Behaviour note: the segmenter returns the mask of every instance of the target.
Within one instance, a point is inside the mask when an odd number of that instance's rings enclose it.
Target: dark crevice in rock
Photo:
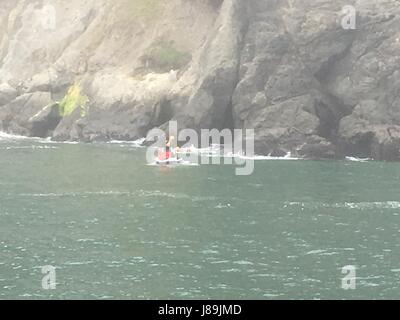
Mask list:
[[[153,117],[154,121],[151,126],[157,127],[162,126],[160,125],[164,124],[172,119],[173,115],[173,110],[172,106],[171,101],[167,99],[163,99],[156,104]]]
[[[226,117],[224,127],[233,130],[235,129],[235,125],[238,121],[238,119],[235,119],[233,102],[233,98],[235,93],[236,92],[242,76],[241,71],[243,57],[242,56],[245,49],[246,43],[246,38],[248,34],[250,27],[250,19],[251,3],[247,2],[245,7],[244,20],[240,34],[241,38],[240,39],[239,47],[237,53],[237,63],[236,76],[233,90],[232,91],[230,102],[228,106],[228,113]],[[238,128],[243,130],[244,125],[244,121],[240,121],[242,125]]]
[[[373,152],[373,148],[374,140],[375,136],[373,132],[368,132],[364,133],[360,133],[349,141],[345,143],[340,141],[339,145],[341,152],[345,155],[351,155],[356,157],[365,158],[371,157]]]
[[[327,86],[337,63],[338,63],[348,55],[352,47],[356,32],[352,32],[351,39],[343,50],[338,53],[331,56],[322,64],[317,72],[313,72],[312,69],[303,59],[299,45],[289,30],[284,19],[280,16],[280,21],[291,44],[293,51],[308,75],[313,85],[313,88],[318,91],[318,102],[315,104],[314,111],[320,122],[316,134],[330,143],[334,145],[336,150],[338,150],[338,135],[339,125],[342,118],[352,113],[354,107],[345,105],[341,99],[331,94]]]
[[[341,52],[337,54],[331,56],[327,61],[323,63],[319,70],[314,74],[315,79],[317,79],[321,84],[325,84],[329,82],[329,78],[332,74],[332,69],[333,71],[337,63],[347,56],[350,51],[352,47],[352,42],[350,42],[350,44]]]
[[[241,55],[245,45],[245,38],[249,28],[249,21],[247,17],[245,22],[244,27],[241,33],[242,38],[239,47],[237,59],[237,66],[235,79],[233,88],[229,104],[228,104],[224,120],[220,129],[229,129],[233,131],[235,128],[235,124],[233,104],[233,96],[238,86],[241,79],[240,80],[241,60],[242,60]]]
[[[328,140],[333,142],[336,138],[338,125],[338,120],[335,116],[333,112],[322,102],[316,103],[315,110],[316,116],[319,118],[320,124],[317,130],[317,134],[322,137]]]
[[[208,80],[203,82],[202,89],[203,90],[210,93],[214,100],[211,112],[214,114],[210,121],[205,121],[203,128],[215,129],[222,130],[226,129],[233,131],[235,128],[234,104],[233,99],[235,92],[241,80],[241,67],[242,53],[245,46],[246,36],[248,32],[250,24],[249,9],[250,4],[247,2],[238,2],[236,4],[235,13],[236,25],[240,27],[236,30],[237,42],[235,55],[233,59],[235,66],[233,70],[222,68],[212,75]],[[220,100],[221,96],[225,91],[225,98]],[[196,129],[201,129],[197,127]]]
[[[46,138],[51,136],[53,132],[59,124],[62,118],[59,111],[59,104],[54,104],[46,109],[36,117],[31,123],[30,134],[34,137]]]
[[[325,92],[327,99],[326,101],[322,101],[316,105],[315,112],[320,121],[320,125],[318,129],[318,135],[322,137],[336,145],[338,142],[338,133],[340,122],[343,118],[351,114],[355,106],[348,106],[343,103],[339,98],[327,92]]]
[[[233,104],[231,99],[226,111],[226,115],[223,122],[221,127],[217,129],[223,130],[221,129],[228,129],[232,131],[234,130],[234,125],[233,108]]]

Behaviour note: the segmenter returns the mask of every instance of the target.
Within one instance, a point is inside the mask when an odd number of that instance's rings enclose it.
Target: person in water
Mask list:
[[[174,136],[169,136],[171,137],[167,137],[165,141],[165,151],[160,149],[158,157],[160,160],[166,160],[171,158],[172,156],[172,143],[174,139]]]

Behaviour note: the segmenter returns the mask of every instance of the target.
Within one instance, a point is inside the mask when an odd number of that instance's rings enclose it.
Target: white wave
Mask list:
[[[353,202],[333,203],[311,202],[289,202],[285,203],[285,206],[300,206],[303,208],[317,209],[320,208],[338,208],[357,209],[361,210],[370,209],[400,209],[400,201],[384,201],[382,202]]]
[[[132,192],[130,191],[102,190],[98,191],[91,191],[75,192],[53,193],[23,193],[17,195],[24,197],[42,198],[67,197],[77,197],[100,196],[117,196],[140,197],[144,197],[148,198],[157,197],[173,198],[178,199],[189,199],[193,201],[213,201],[216,199],[213,197],[195,197],[182,193],[169,193],[158,190],[137,190]]]
[[[81,142],[77,141],[55,141],[50,137],[45,138],[35,137],[31,137],[16,135],[11,134],[3,132],[0,131],[0,141],[4,140],[5,141],[24,141],[22,140],[33,141],[38,142],[44,144],[78,144]],[[114,144],[127,144],[137,146],[141,146],[141,145],[145,140],[145,138],[141,138],[133,141],[125,141],[113,140],[105,143]]]
[[[181,193],[171,193],[163,192],[158,190],[150,191],[141,190],[137,195],[140,197],[162,197],[178,199],[190,199],[191,197],[189,195]]]
[[[145,140],[145,138],[141,138],[133,141],[113,140],[105,142],[103,143],[110,144],[127,145],[139,147],[142,147],[142,144]],[[57,144],[69,144],[76,145],[74,144],[79,144],[82,142],[76,141],[57,141],[51,140],[50,136],[49,138],[43,139],[42,139],[38,142],[42,143]],[[104,142],[99,142],[102,143]]]
[[[349,156],[348,157],[347,155],[346,160],[356,162],[367,162],[372,160],[369,158],[360,158]]]
[[[29,146],[11,146],[0,148],[0,149],[5,150],[10,150],[27,149],[33,149],[31,150],[40,149],[58,149],[58,147],[50,146],[38,146],[33,145]]]
[[[32,137],[28,137],[24,136],[10,134],[0,131],[0,141],[3,140],[11,141],[24,140],[41,140],[41,138]]]
[[[196,154],[202,156],[214,157],[229,158],[238,158],[244,160],[253,160],[257,161],[268,160],[302,160],[302,158],[293,157],[289,151],[284,157],[279,157],[268,155],[255,155],[249,156],[241,153],[225,152],[223,145],[214,144],[209,147],[205,148],[197,148],[193,146],[181,148],[176,154]]]
[[[55,141],[50,139],[52,138],[45,138],[47,139],[40,140],[39,143],[48,144],[68,144],[75,145],[81,143],[77,141]]]
[[[209,147],[203,148],[198,148],[193,145],[192,145],[188,147],[183,147],[178,151],[176,152],[179,154],[191,154],[206,155],[210,155],[212,156],[221,154],[220,145],[219,145],[214,144]]]
[[[234,261],[233,264],[244,265],[254,265],[254,263],[246,260],[240,260],[238,261]]]
[[[31,141],[36,143],[49,144],[76,144],[79,142],[70,142],[68,141],[64,142],[60,142],[51,140],[51,137],[46,138],[34,137],[30,137],[18,135],[11,134],[0,131],[0,141],[12,142],[25,141]]]
[[[320,254],[327,252],[327,250],[319,249],[315,250],[313,250],[306,253],[307,255]]]
[[[373,208],[380,209],[396,209],[400,208],[400,202],[396,201],[386,201],[384,202],[373,202],[347,203],[340,203],[333,205],[333,207],[344,208],[366,209],[375,209]]]
[[[245,160],[253,160],[257,161],[270,160],[303,160],[300,158],[292,157],[291,153],[289,151],[285,156],[281,157],[279,157],[268,155],[259,155],[249,156],[241,154],[237,154],[229,153],[224,156],[229,157],[237,158]]]
[[[231,204],[227,203],[229,204],[223,204],[219,203],[218,205],[213,208],[217,209],[230,208],[231,208]]]
[[[91,260],[90,260],[88,261],[68,261],[63,264],[65,265],[72,266],[76,266],[92,264],[96,262]]]
[[[126,195],[130,196],[134,194],[133,193],[126,191],[96,191],[90,192],[92,191],[88,191],[84,192],[76,192],[54,193],[28,193],[20,194],[20,196],[33,197],[77,197],[81,196],[100,195],[112,195],[110,196],[118,195],[116,196]]]
[[[144,138],[142,138],[132,141],[114,140],[112,140],[106,143],[111,144],[121,144],[121,145],[125,144],[132,145],[140,147],[142,147],[143,142],[147,139]]]

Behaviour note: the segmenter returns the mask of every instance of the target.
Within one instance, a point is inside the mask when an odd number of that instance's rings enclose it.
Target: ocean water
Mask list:
[[[27,139],[0,135],[0,299],[367,299],[400,299],[400,164],[351,159],[344,161],[294,161],[260,158],[256,161],[254,174],[248,176],[236,176],[233,165],[211,165],[162,167],[146,165],[145,150],[131,143],[85,144],[61,144],[35,139]],[[56,290],[42,289],[42,267],[47,265],[56,267]],[[342,289],[342,268],[348,265],[356,266],[356,289]]]

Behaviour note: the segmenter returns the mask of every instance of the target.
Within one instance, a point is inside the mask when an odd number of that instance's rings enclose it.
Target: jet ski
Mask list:
[[[156,160],[156,164],[159,165],[172,165],[179,164],[183,163],[183,159],[181,158],[176,158],[170,157],[172,158],[165,159],[161,159],[157,158]]]

